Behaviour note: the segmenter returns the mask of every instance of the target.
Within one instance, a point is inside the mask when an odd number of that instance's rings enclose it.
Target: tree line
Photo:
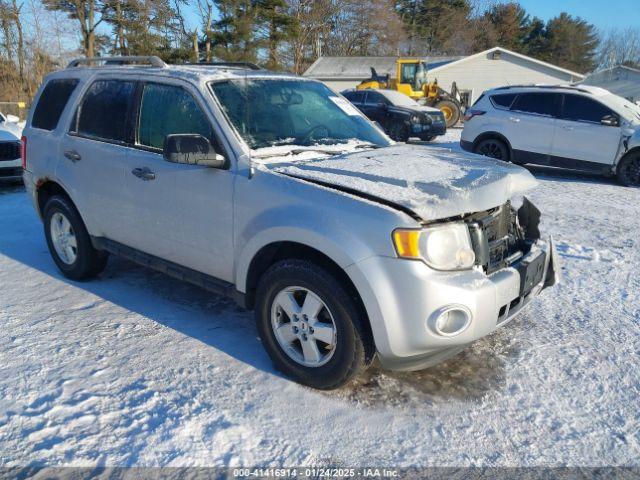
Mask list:
[[[474,0],[376,0],[369,2],[358,0],[0,0],[0,99],[19,91],[19,96],[30,98],[45,73],[62,65],[67,57],[80,54],[88,56],[109,55],[156,55],[171,63],[214,61],[249,61],[271,68],[301,73],[321,55],[346,56],[406,55],[411,56],[466,55],[496,46],[500,46],[583,73],[616,64],[640,65],[640,32],[632,28],[622,31],[598,32],[593,25],[580,18],[564,12],[546,21],[531,15],[516,1]]]

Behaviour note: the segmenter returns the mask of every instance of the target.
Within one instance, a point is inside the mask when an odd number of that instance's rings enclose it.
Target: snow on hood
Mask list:
[[[437,113],[441,112],[438,108],[427,106],[420,106],[419,109],[424,112],[429,113]]]
[[[15,141],[20,139],[23,128],[19,123],[5,121],[0,123],[0,141]]]
[[[436,220],[489,209],[504,203],[512,197],[534,187],[538,183],[528,171],[518,166],[472,154],[453,152],[448,149],[405,145],[397,145],[379,149],[328,157],[284,163],[280,162],[265,163],[265,167],[277,172],[308,180],[321,182],[382,199],[409,209],[426,221]]]

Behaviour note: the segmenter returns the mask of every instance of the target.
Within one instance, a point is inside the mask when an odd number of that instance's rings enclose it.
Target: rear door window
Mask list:
[[[518,94],[499,94],[497,95],[493,95],[490,97],[491,101],[496,108],[506,109],[508,110],[511,106]]]
[[[190,93],[178,86],[157,84],[145,84],[141,101],[137,144],[159,150],[163,148],[165,136],[172,134],[199,134],[213,142],[213,132],[206,115]]]
[[[388,104],[389,102],[383,95],[377,92],[375,92],[369,91],[366,98],[366,103],[367,105],[371,105]]]
[[[558,114],[560,95],[555,93],[537,92],[531,93],[522,93],[518,95],[510,109],[514,111],[532,114],[541,115],[552,117],[556,117]]]
[[[120,142],[130,142],[132,137],[128,127],[131,110],[136,86],[136,82],[132,81],[108,80],[98,80],[93,83],[86,92],[78,111],[76,112],[75,125],[71,130],[79,135],[102,140]]]
[[[572,121],[590,122],[600,124],[604,116],[615,115],[613,111],[600,103],[594,100],[579,95],[565,94],[561,118]]]
[[[57,79],[48,82],[43,91],[35,108],[31,123],[32,127],[51,131],[55,129],[59,121],[61,115],[69,99],[79,82],[77,79]]]

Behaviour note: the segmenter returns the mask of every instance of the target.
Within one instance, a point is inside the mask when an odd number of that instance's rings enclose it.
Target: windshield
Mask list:
[[[243,78],[210,83],[211,90],[218,100],[228,118],[239,134],[251,149],[257,149],[285,145],[297,146],[332,145],[356,142],[384,146],[390,145],[388,139],[377,129],[354,107],[347,101],[319,82],[290,79],[259,79]]]
[[[417,107],[421,106],[415,101],[408,96],[402,93],[396,91],[386,90],[380,90],[380,93],[390,100],[394,105],[408,107]]]
[[[622,97],[611,93],[608,93],[600,97],[602,101],[627,120],[635,124],[640,123],[640,107]]]

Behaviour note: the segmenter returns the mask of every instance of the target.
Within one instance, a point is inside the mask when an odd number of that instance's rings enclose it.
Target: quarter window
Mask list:
[[[509,109],[513,103],[518,94],[497,94],[499,95],[494,95],[490,97],[491,101],[494,105],[494,106],[498,108]]]
[[[591,99],[577,95],[564,95],[564,101],[562,118],[571,121],[583,121],[587,122],[600,123],[603,117],[614,114],[611,110],[600,103]]]
[[[132,103],[135,87],[135,82],[114,80],[98,80],[91,85],[84,98],[77,115],[77,126],[76,133],[93,138],[122,142],[127,141],[127,122]]]
[[[557,116],[559,101],[559,94],[549,93],[536,93],[520,93],[510,109],[516,111],[554,117]]]
[[[33,115],[32,122],[33,127],[50,131],[56,128],[61,115],[69,99],[79,82],[75,79],[59,79],[57,80],[51,80],[45,87],[41,95]]]
[[[213,136],[209,121],[202,110],[191,95],[181,87],[156,84],[147,84],[144,88],[141,102],[138,137],[138,144],[162,150],[165,137],[171,134],[199,134],[212,141]]]

